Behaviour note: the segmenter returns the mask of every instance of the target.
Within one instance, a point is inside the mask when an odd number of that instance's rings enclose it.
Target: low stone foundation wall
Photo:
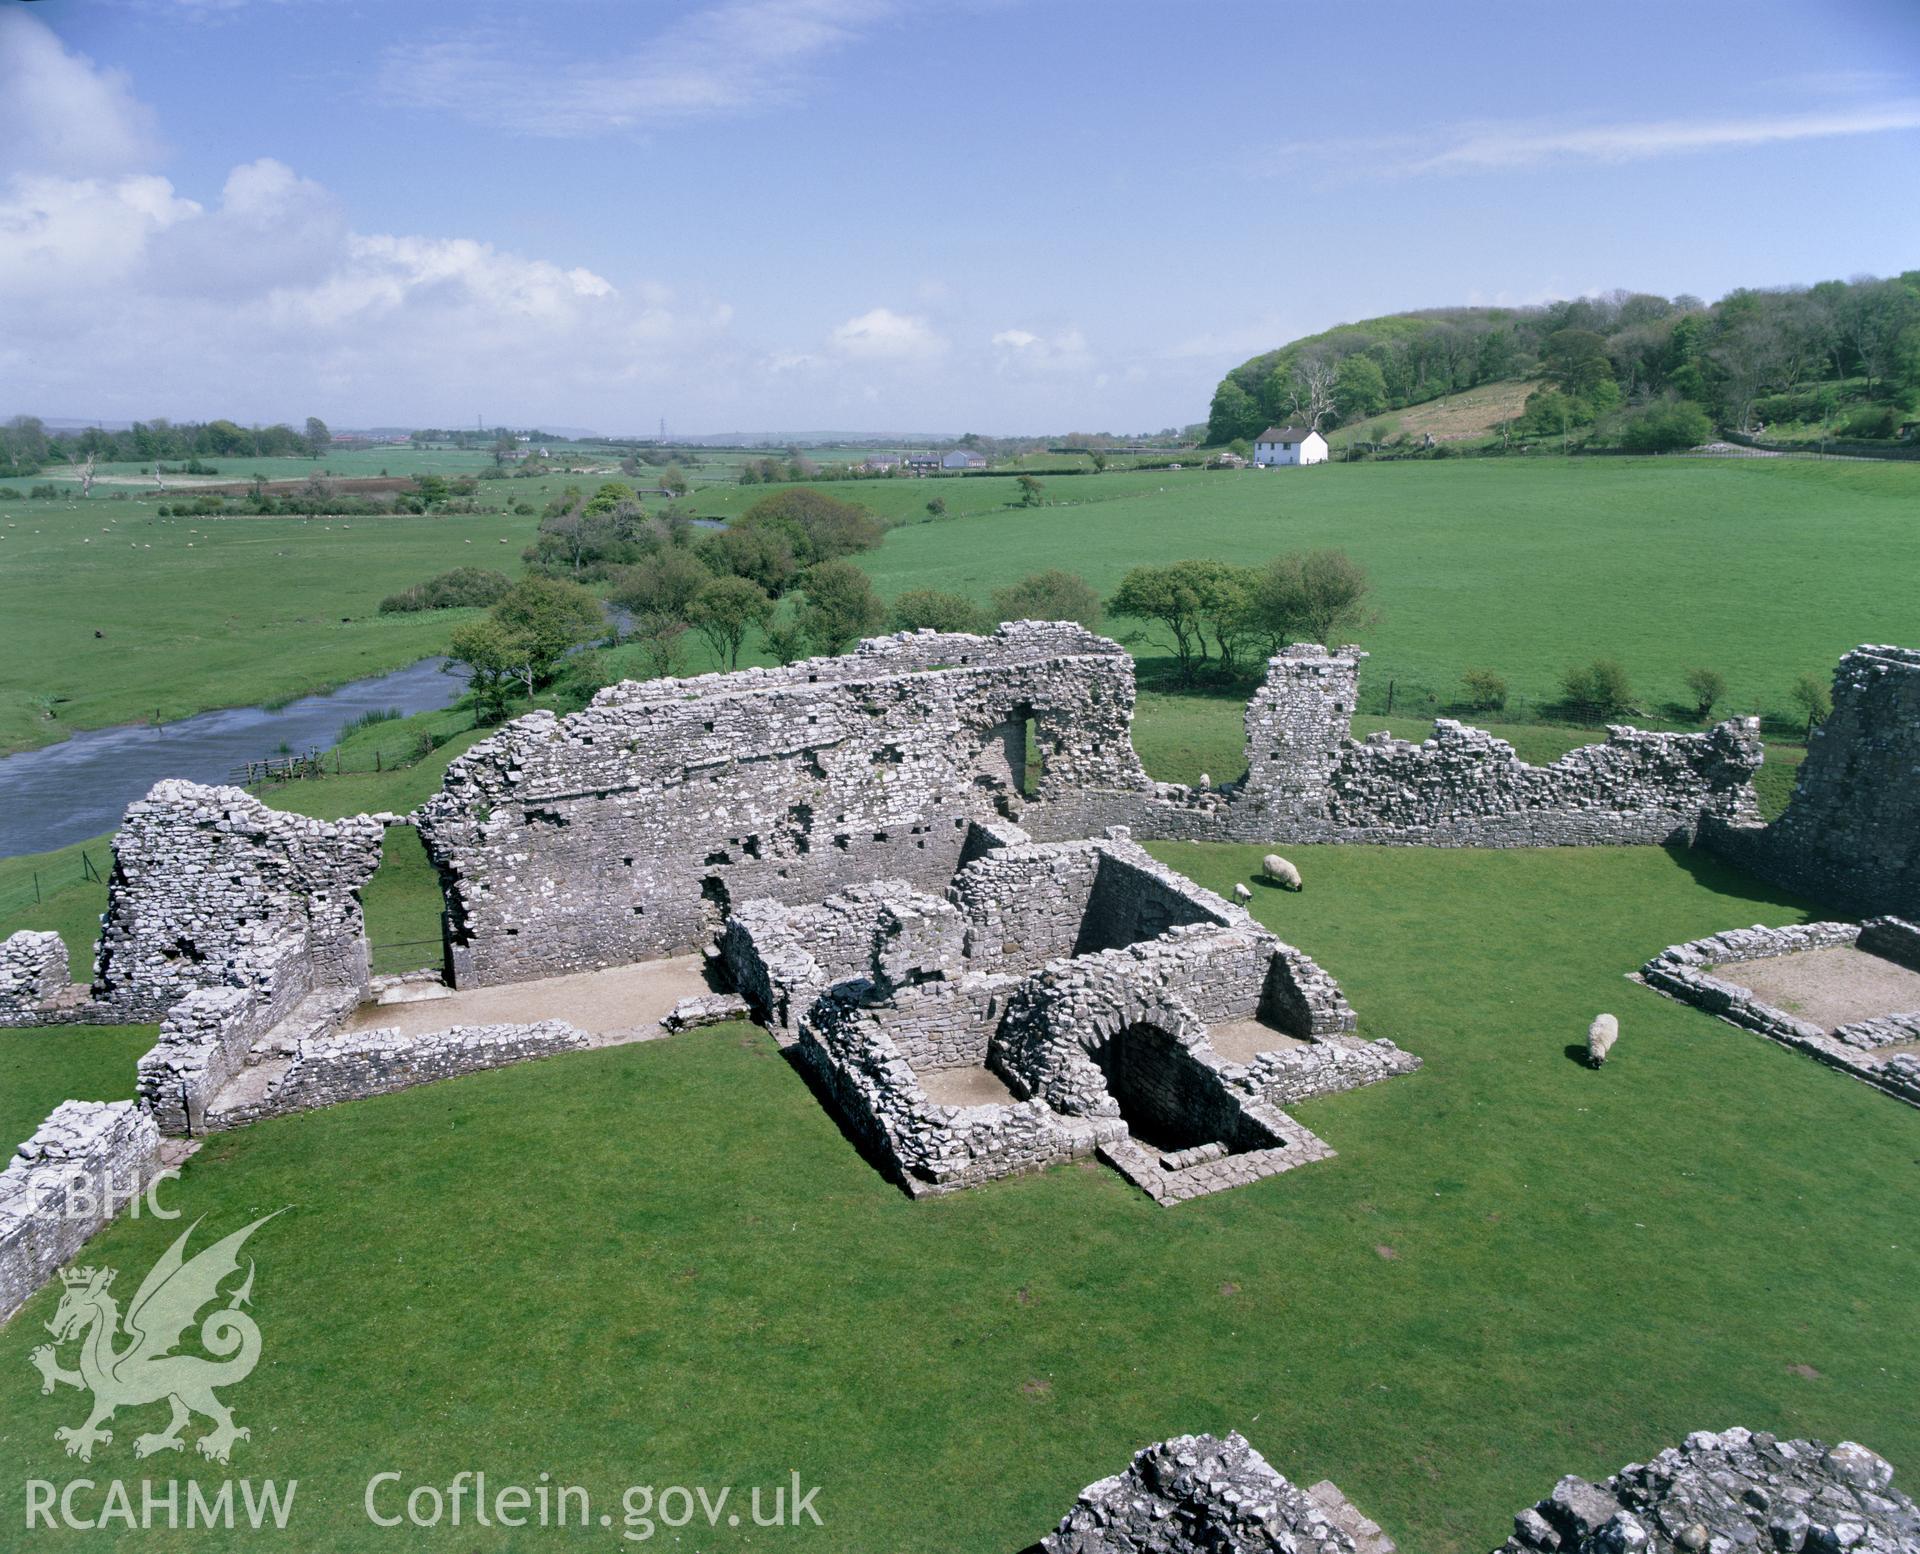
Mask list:
[[[141,1192],[159,1168],[159,1130],[133,1102],[102,1103],[68,1100],[56,1108],[31,1138],[21,1144],[0,1179],[0,1322],[9,1317],[93,1236],[127,1200]]]
[[[1642,966],[1638,978],[1655,990],[1807,1054],[1909,1104],[1920,1105],[1920,1053],[1887,1054],[1876,1049],[1916,1038],[1905,1031],[1920,1031],[1920,1011],[1902,1011],[1828,1030],[1769,1004],[1744,987],[1712,975],[1710,967],[1756,961],[1793,953],[1852,946],[1911,967],[1920,939],[1920,928],[1899,919],[1883,918],[1864,924],[1828,922],[1772,928],[1756,925],[1669,947]]]
[[[243,1117],[231,1115],[218,1119],[220,1125],[295,1112],[373,1096],[448,1078],[590,1047],[589,1034],[561,1020],[530,1024],[504,1024],[454,1028],[424,1036],[409,1036],[388,1028],[303,1039],[298,1044],[282,1077],[271,1086],[262,1102]]]
[[[228,987],[196,990],[175,1003],[162,1024],[157,1042],[138,1062],[138,1095],[164,1134],[184,1136],[206,1132],[206,1115],[216,1095],[242,1068],[253,1045],[273,1025],[256,998],[246,990]]]
[[[1647,1463],[1631,1465],[1597,1485],[1573,1475],[1562,1479],[1549,1497],[1515,1517],[1515,1533],[1495,1554],[1692,1554],[1726,1550],[1769,1550],[1784,1554],[1911,1554],[1920,1549],[1920,1506],[1892,1485],[1894,1470],[1883,1458],[1855,1442],[1834,1445],[1736,1428],[1717,1433],[1695,1432],[1680,1446],[1665,1449]]]
[[[1351,1038],[1331,1037],[1307,1046],[1262,1054],[1248,1069],[1247,1084],[1271,1105],[1283,1107],[1316,1097],[1340,1093],[1418,1070],[1423,1061],[1385,1038],[1365,1043]]]

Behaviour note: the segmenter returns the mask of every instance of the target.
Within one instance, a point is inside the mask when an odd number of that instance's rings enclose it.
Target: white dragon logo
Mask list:
[[[114,1347],[123,1329],[118,1303],[110,1294],[115,1270],[87,1267],[62,1271],[63,1294],[53,1319],[45,1324],[56,1342],[36,1347],[28,1357],[43,1377],[42,1395],[63,1384],[93,1393],[93,1409],[84,1424],[55,1430],[68,1454],[90,1462],[95,1445],[112,1442],[112,1431],[102,1428],[117,1409],[170,1400],[173,1415],[165,1431],[137,1436],[136,1457],[184,1447],[181,1432],[196,1412],[213,1421],[215,1427],[195,1442],[202,1456],[227,1464],[234,1442],[251,1438],[213,1391],[245,1380],[261,1356],[261,1338],[256,1322],[239,1308],[250,1303],[255,1268],[249,1259],[245,1281],[229,1295],[227,1305],[208,1314],[199,1329],[199,1343],[212,1357],[174,1353],[202,1307],[219,1298],[221,1281],[238,1271],[240,1248],[272,1213],[185,1259],[183,1251],[199,1220],[184,1230],[144,1278],[124,1318],[125,1346]],[[63,1369],[56,1354],[58,1346],[76,1338],[81,1344],[76,1370]]]

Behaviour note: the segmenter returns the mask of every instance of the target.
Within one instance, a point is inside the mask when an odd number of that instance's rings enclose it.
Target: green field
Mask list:
[[[161,1412],[129,1413],[87,1471],[62,1456],[52,1432],[84,1411],[72,1390],[44,1399],[26,1359],[56,1298],[44,1290],[0,1337],[0,1525],[21,1527],[23,1479],[251,1476],[300,1482],[290,1547],[520,1549],[533,1543],[497,1528],[399,1536],[367,1526],[360,1503],[369,1476],[393,1468],[412,1486],[483,1467],[495,1481],[583,1483],[615,1517],[622,1485],[818,1483],[824,1526],[777,1541],[841,1554],[1020,1549],[1142,1443],[1182,1431],[1240,1429],[1297,1482],[1330,1476],[1411,1551],[1468,1554],[1499,1542],[1511,1516],[1568,1471],[1598,1476],[1700,1428],[1733,1424],[1868,1443],[1898,1463],[1920,1459],[1920,1335],[1909,1318],[1920,1267],[1910,1208],[1920,1115],[1825,1068],[1621,980],[1659,946],[1735,923],[1796,921],[1796,905],[1708,861],[1649,848],[1497,852],[1307,847],[1304,896],[1258,891],[1255,910],[1344,981],[1369,1035],[1389,1036],[1427,1059],[1421,1074],[1298,1109],[1339,1158],[1174,1210],[1158,1209],[1101,1166],[1076,1166],[913,1204],[865,1165],[764,1034],[740,1026],[546,1061],[258,1126],[209,1141],[165,1198],[219,1232],[291,1203],[251,1244],[265,1359],[229,1400],[254,1434],[224,1471],[189,1456],[136,1466],[127,1442]],[[179,1229],[145,1219],[115,1223],[88,1250],[92,1261],[140,1271]],[[1155,852],[1217,890],[1257,867],[1253,849],[1166,845]],[[1565,1055],[1599,1007],[1621,1015],[1622,1046],[1599,1074]],[[92,1543],[150,1549],[242,1547],[242,1537],[182,1531]],[[14,1076],[67,1035],[0,1034]],[[724,1535],[671,1546],[725,1551],[769,1542]],[[611,1546],[599,1529],[554,1546]],[[71,1087],[42,1072],[40,1100]]]

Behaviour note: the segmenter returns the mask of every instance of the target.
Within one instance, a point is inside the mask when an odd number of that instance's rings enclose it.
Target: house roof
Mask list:
[[[1313,428],[1302,426],[1270,427],[1260,433],[1257,442],[1281,442],[1285,443],[1300,442],[1313,433]]]

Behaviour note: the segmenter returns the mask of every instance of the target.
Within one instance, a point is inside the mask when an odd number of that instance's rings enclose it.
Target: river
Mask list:
[[[272,711],[259,706],[213,710],[161,726],[133,725],[78,732],[62,742],[0,758],[0,857],[49,850],[117,829],[127,804],[145,794],[157,780],[171,776],[218,784],[228,782],[235,767],[288,750],[297,754],[335,744],[344,726],[369,711],[396,708],[407,715],[448,706],[465,690],[463,675],[443,672],[444,660],[435,657],[387,674],[352,682],[328,694],[305,697]]]

